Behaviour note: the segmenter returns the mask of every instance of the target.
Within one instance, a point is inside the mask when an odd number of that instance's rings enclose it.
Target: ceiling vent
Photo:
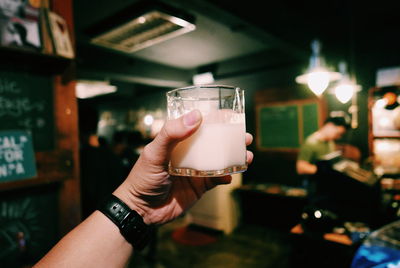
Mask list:
[[[138,14],[138,8],[135,9],[137,15],[132,16],[132,13],[128,14],[128,10],[124,9],[123,14],[120,13],[95,26],[97,27],[91,29],[91,43],[95,44],[127,53],[131,53],[183,34],[195,30],[194,17],[188,14],[162,6],[151,6],[153,7],[142,8],[142,12]]]

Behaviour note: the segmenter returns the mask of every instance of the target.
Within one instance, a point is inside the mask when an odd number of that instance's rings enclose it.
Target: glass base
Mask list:
[[[216,170],[199,170],[188,168],[176,168],[169,166],[169,173],[170,175],[179,176],[200,177],[219,177],[232,174],[237,173],[243,172],[247,170],[247,165],[239,165],[235,166],[232,166],[224,169]]]

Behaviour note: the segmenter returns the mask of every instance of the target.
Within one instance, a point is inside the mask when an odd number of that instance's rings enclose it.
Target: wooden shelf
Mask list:
[[[39,186],[52,183],[59,182],[69,179],[73,178],[73,152],[65,150],[57,150],[59,151],[36,152],[37,176],[32,178],[26,179],[17,180],[6,182],[0,182],[0,193],[6,191],[30,187],[35,186]]]
[[[14,47],[0,47],[0,57],[2,60],[2,68],[6,68],[7,70],[28,71],[28,72],[41,73],[51,75],[62,74],[73,61],[74,60],[55,55],[45,54],[40,52],[24,48]]]

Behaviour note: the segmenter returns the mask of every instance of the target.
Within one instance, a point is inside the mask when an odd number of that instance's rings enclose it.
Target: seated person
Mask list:
[[[342,137],[350,127],[344,117],[328,117],[325,121],[322,127],[307,137],[305,141],[300,148],[296,163],[296,172],[303,177],[303,183],[308,193],[308,204],[304,209],[304,213],[310,212],[312,215],[312,211],[322,209],[320,208],[329,209],[326,211],[329,215],[332,214],[335,218],[337,215],[329,210],[335,207],[335,203],[323,189],[321,190],[319,186],[323,185],[316,182],[317,177],[315,175],[318,169],[317,162],[327,155],[336,151],[336,145],[335,141]]]
[[[315,162],[321,159],[326,155],[335,151],[336,147],[335,141],[341,138],[346,132],[350,128],[349,124],[344,117],[329,117],[321,128],[309,136],[302,145],[299,152],[297,159],[296,166],[297,173],[300,175],[314,175],[317,171],[317,167],[315,164]]]
[[[373,215],[377,213],[379,202],[379,194],[378,190],[349,177],[347,174],[333,168],[332,162],[335,157],[327,158],[328,153],[335,156],[342,156],[342,152],[336,155],[338,148],[336,141],[343,136],[350,127],[344,117],[329,117],[324,123],[322,127],[308,137],[302,145],[299,152],[296,164],[297,174],[304,176],[304,181],[308,194],[308,203],[305,209],[311,211],[323,209],[326,213],[331,214],[340,221],[361,221],[369,223],[373,223]],[[352,154],[356,159],[360,156],[357,152]]]

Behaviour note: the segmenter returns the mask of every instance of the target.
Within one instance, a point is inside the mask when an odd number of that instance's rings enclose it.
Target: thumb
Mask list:
[[[176,119],[172,120],[168,120],[155,138],[153,142],[149,144],[147,150],[153,155],[153,159],[157,162],[154,164],[168,164],[170,159],[170,155],[173,149],[177,143],[187,138],[195,132],[199,127],[202,120],[202,116],[199,110],[194,110]]]

